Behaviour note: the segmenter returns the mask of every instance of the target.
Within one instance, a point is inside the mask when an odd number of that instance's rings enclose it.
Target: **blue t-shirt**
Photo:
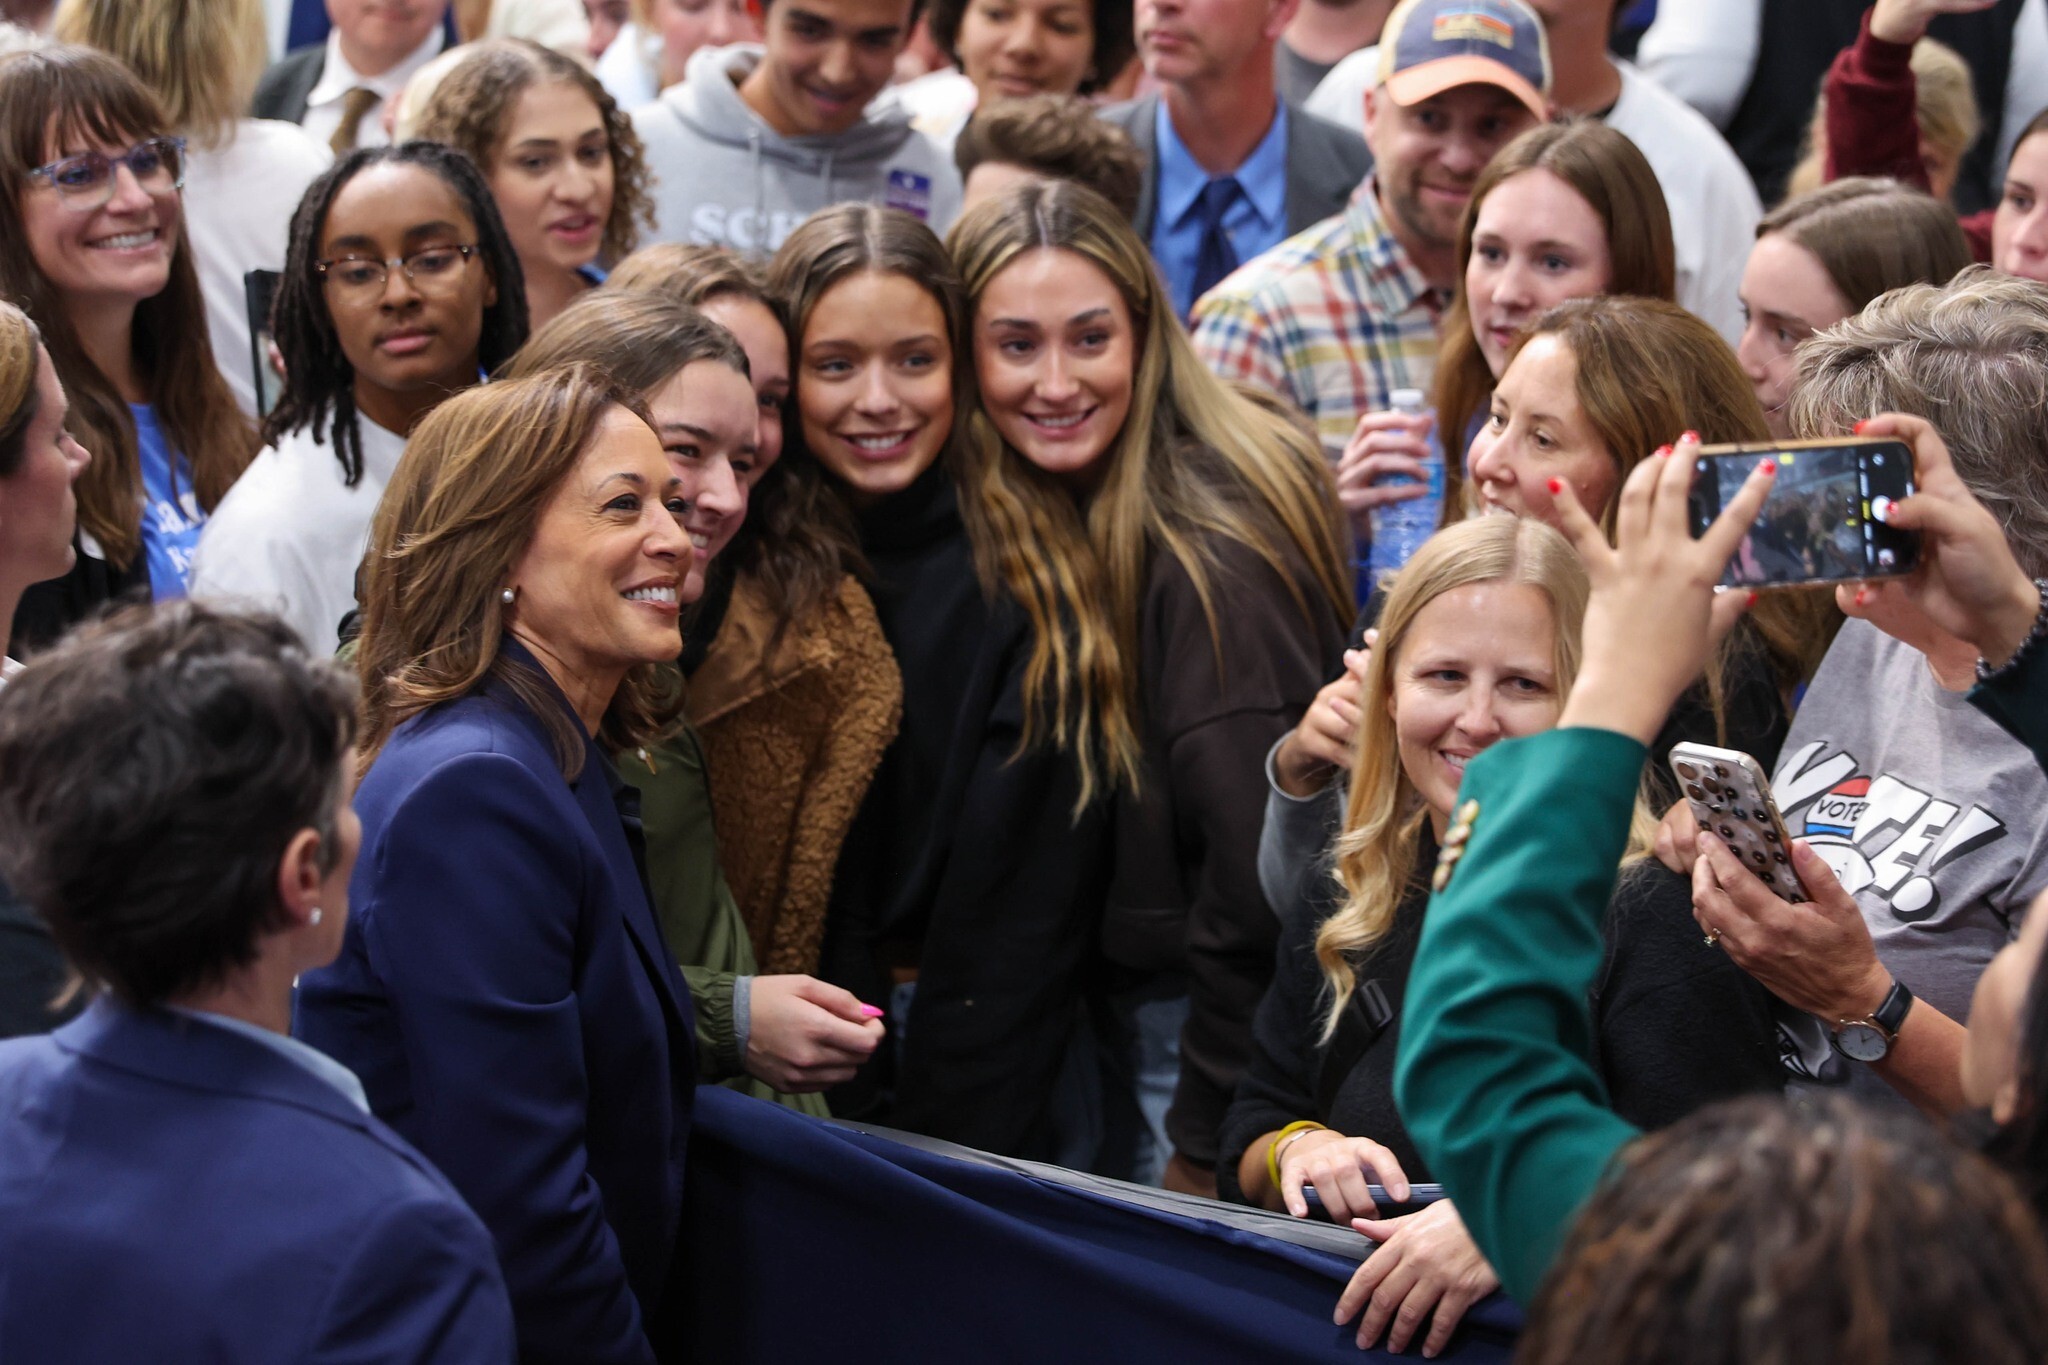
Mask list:
[[[185,597],[192,558],[205,518],[197,503],[188,462],[182,453],[171,451],[149,405],[130,404],[137,434],[144,498],[140,535],[154,601]]]

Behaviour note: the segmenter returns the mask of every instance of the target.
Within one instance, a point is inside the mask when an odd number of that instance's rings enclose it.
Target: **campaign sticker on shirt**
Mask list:
[[[904,170],[892,170],[888,174],[884,197],[885,206],[906,211],[922,221],[928,221],[930,216],[931,178]]]

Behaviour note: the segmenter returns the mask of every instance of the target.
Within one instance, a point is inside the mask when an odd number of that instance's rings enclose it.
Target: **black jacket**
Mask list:
[[[301,123],[306,115],[310,95],[324,73],[326,44],[322,42],[297,49],[287,54],[265,71],[252,98],[250,112],[252,117]]]
[[[1769,994],[1717,948],[1707,947],[1692,916],[1689,883],[1651,860],[1624,869],[1610,903],[1606,925],[1607,959],[1592,1000],[1599,1068],[1617,1113],[1645,1130],[1665,1127],[1705,1104],[1747,1093],[1776,1091],[1783,1085]],[[1242,1202],[1237,1165],[1252,1141],[1295,1120],[1313,1119],[1348,1136],[1368,1137],[1390,1149],[1412,1182],[1432,1179],[1395,1107],[1392,1084],[1403,1000],[1426,910],[1427,892],[1419,885],[1401,902],[1392,931],[1357,967],[1359,983],[1375,981],[1391,1010],[1391,1018],[1346,1068],[1326,1077],[1325,1068],[1347,1031],[1320,1042],[1327,993],[1314,952],[1315,934],[1339,905],[1332,885],[1318,912],[1290,920],[1278,951],[1273,986],[1259,1007],[1255,1026],[1256,1050],[1223,1125],[1217,1175],[1223,1196]],[[1416,865],[1425,873],[1433,868],[1438,850],[1425,825]]]
[[[1214,638],[1193,583],[1174,555],[1155,551],[1140,622],[1139,655],[1143,768],[1139,793],[1119,795],[1116,814],[1115,869],[1103,944],[1112,962],[1141,971],[1185,970],[1189,980],[1190,1015],[1181,1040],[1181,1074],[1166,1129],[1178,1152],[1200,1164],[1215,1160],[1217,1130],[1250,1051],[1252,1015],[1269,981],[1279,924],[1258,886],[1256,852],[1265,799],[1264,758],[1271,745],[1297,722],[1341,657],[1343,625],[1305,570],[1293,575],[1301,601],[1271,566],[1244,545],[1216,541],[1211,585],[1221,643]]]
[[[862,547],[875,573],[870,593],[903,678],[903,719],[843,847],[827,919],[823,974],[871,1002],[887,1001],[890,963],[915,962],[918,982],[898,1069],[887,1043],[858,1081],[831,1096],[835,1109],[997,1153],[1040,1159],[1054,1155],[1050,1094],[1080,1018],[1108,876],[1108,813],[1104,802],[1074,819],[1080,774],[1071,758],[1042,745],[1022,754],[1022,676],[1030,646],[1029,624],[1013,601],[983,595],[950,480],[936,469],[859,518]]]

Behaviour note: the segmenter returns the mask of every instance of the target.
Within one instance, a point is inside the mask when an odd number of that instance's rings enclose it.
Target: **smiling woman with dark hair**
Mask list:
[[[269,445],[230,492],[199,544],[192,575],[195,594],[242,599],[280,613],[315,649],[332,650],[341,620],[355,604],[357,574],[372,514],[413,429],[435,406],[511,356],[525,340],[528,322],[520,266],[489,190],[467,157],[437,143],[417,142],[351,153],[310,188],[295,215],[287,264],[273,321],[287,379],[282,396],[263,429]]]
[[[363,580],[361,784],[354,801],[364,828],[352,924],[335,964],[301,981],[297,1033],[362,1076],[372,1109],[435,1161],[492,1231],[513,1303],[522,1362],[649,1365],[675,1326],[673,1293],[695,1070],[691,998],[649,900],[639,808],[611,763],[615,754],[653,744],[679,714],[682,701],[665,667],[680,653],[679,609],[701,592],[702,574],[682,525],[684,492],[641,403],[580,367],[485,386],[451,399],[421,425],[378,508]],[[742,383],[734,400],[742,427],[752,412]]]

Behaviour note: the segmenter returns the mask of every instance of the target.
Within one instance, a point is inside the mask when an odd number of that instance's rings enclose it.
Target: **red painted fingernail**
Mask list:
[[[1852,429],[1852,433],[1860,435],[1871,419],[1860,419],[1853,424]]]
[[[1859,607],[1865,605],[1868,599],[1868,590],[1865,588],[1859,588],[1856,593],[1854,600],[1854,604]]]
[[[1547,486],[1550,493],[1554,496],[1560,494],[1563,486],[1561,480],[1557,478],[1552,478],[1547,481]]]
[[[870,1019],[883,1017],[885,1013],[884,1009],[875,1005],[863,1003],[861,1007],[863,1015]]]
[[[1669,457],[1673,452],[1673,447],[1668,444],[1658,447],[1654,454],[1659,457]]]
[[[1746,602],[1746,607],[1753,607],[1760,600],[1760,593],[1753,591],[1748,594]]]
[[[1681,442],[1686,442],[1699,443],[1700,437],[1696,431],[1689,429],[1684,432],[1680,438]]]
[[[1769,460],[1765,460],[1759,467],[1760,471],[1768,476],[1776,475],[1777,467],[1775,461]]]

